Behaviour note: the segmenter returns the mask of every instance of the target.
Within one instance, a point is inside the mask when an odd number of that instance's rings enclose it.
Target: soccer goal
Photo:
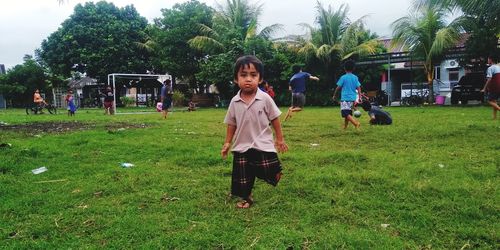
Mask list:
[[[107,86],[112,86],[113,94],[113,108],[115,112],[116,113],[117,113],[116,102],[116,80],[118,79],[135,80],[142,81],[140,80],[151,79],[155,79],[162,84],[165,80],[170,79],[171,81],[171,88],[173,87],[172,85],[173,81],[172,80],[172,76],[167,74],[162,75],[144,74],[138,74],[116,73],[111,73],[113,74],[108,74],[107,81]]]

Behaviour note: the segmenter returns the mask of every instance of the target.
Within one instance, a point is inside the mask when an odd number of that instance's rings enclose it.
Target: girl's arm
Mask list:
[[[272,126],[275,132],[276,139],[275,144],[275,146],[278,151],[279,152],[283,153],[287,151],[288,151],[288,147],[284,140],[284,138],[282,133],[281,126],[279,118],[275,118],[275,119],[271,121]]]
[[[234,125],[232,125],[228,124],[227,127],[226,134],[226,138],[223,146],[221,151],[221,155],[223,159],[226,159],[228,153],[230,148],[233,137],[237,127]]]

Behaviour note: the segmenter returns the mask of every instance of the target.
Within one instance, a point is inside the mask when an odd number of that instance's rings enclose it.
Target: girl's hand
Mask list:
[[[221,151],[221,156],[223,160],[224,158],[224,161],[227,157],[227,155],[229,151],[230,147],[230,143],[224,143],[224,144]]]
[[[287,152],[288,151],[288,147],[284,140],[276,140],[275,145],[276,148],[278,152],[283,153]]]

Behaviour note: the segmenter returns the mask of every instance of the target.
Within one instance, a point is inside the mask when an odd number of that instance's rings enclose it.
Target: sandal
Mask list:
[[[236,204],[236,208],[246,209],[250,208],[253,204],[253,200],[249,199],[243,199],[243,200],[239,202]]]

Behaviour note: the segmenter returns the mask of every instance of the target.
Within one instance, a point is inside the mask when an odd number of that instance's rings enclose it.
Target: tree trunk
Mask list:
[[[429,90],[429,94],[427,100],[428,103],[433,104],[434,102],[434,98],[433,81],[433,75],[431,71],[430,75],[428,72],[427,77],[427,78]]]
[[[430,104],[433,104],[434,102],[434,93],[433,86],[434,72],[434,68],[432,62],[433,61],[427,61],[426,65],[424,65],[424,67],[426,74],[427,81],[429,89],[429,94],[426,101]]]

